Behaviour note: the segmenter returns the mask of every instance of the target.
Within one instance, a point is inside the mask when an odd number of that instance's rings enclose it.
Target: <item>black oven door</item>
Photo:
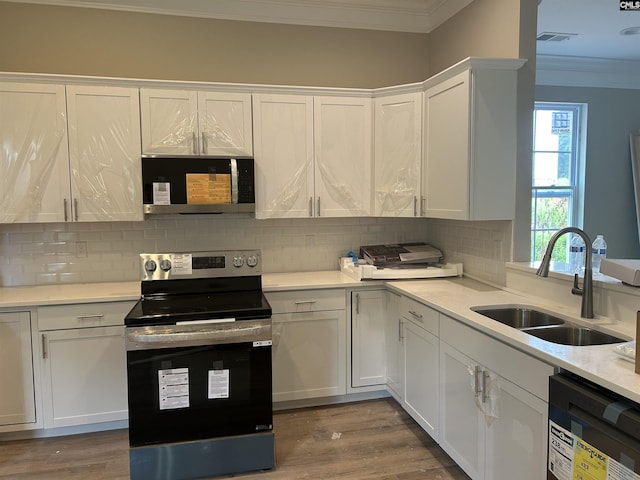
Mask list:
[[[130,348],[128,341],[127,354],[129,421],[129,438],[131,446],[137,446],[195,440],[272,431],[271,336],[268,340],[263,339],[234,343],[184,345],[183,341],[169,342],[161,348]]]

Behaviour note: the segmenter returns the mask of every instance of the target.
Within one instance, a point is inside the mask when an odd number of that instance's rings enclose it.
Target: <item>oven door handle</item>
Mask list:
[[[214,326],[205,324],[185,325],[173,325],[138,327],[128,327],[125,332],[127,351],[210,345],[259,342],[263,346],[270,343],[272,338],[271,325],[271,320],[262,320],[235,322],[231,324],[218,324]]]

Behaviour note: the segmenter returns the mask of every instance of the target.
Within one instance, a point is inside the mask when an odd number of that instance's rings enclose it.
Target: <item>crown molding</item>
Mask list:
[[[115,10],[133,12],[257,22],[391,31],[421,33],[429,33],[472,2],[474,0],[219,0],[213,1],[191,0],[182,0],[178,3],[174,0],[10,0],[19,3],[24,3]]]
[[[547,55],[537,55],[536,60],[536,85],[609,88],[630,89],[640,89],[640,62],[586,57],[559,56]]]

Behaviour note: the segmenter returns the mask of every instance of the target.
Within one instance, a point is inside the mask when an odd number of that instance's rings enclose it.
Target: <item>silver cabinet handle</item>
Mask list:
[[[46,334],[41,334],[42,344],[42,358],[45,359],[46,359],[48,355],[47,348],[47,341]]]
[[[488,388],[489,372],[485,370],[482,373],[482,403],[484,404],[488,398]]]
[[[309,199],[309,217],[312,217],[313,215],[313,201],[311,196]]]
[[[300,301],[294,301],[295,305],[309,304],[313,304],[317,302],[316,300],[302,300]]]
[[[321,216],[320,203],[320,197],[318,197],[317,200],[317,216],[319,217]]]
[[[425,213],[426,207],[426,198],[423,196],[421,196],[421,211],[420,213],[422,217]]]
[[[78,221],[78,202],[77,198],[74,198],[74,203],[73,207],[74,213],[74,217],[75,221]]]
[[[402,334],[402,326],[403,322],[402,319],[398,319],[398,339],[400,342],[404,338]]]
[[[420,314],[414,311],[411,311],[410,309],[409,313],[417,320],[422,323],[423,321],[423,316]]]
[[[414,200],[413,205],[414,212],[413,213],[414,217],[417,216],[418,213],[417,208],[417,196],[414,196]]]
[[[479,378],[482,371],[480,366],[476,365],[474,369],[474,393],[477,398],[481,393],[480,378]]]
[[[205,132],[203,132],[201,133],[202,139],[202,154],[206,154],[207,152],[207,141]]]
[[[359,314],[360,312],[360,297],[359,293],[356,293],[356,314]]]
[[[65,198],[63,201],[64,217],[64,221],[67,222],[68,220],[68,200]]]
[[[195,132],[192,132],[192,150],[193,154],[197,154],[197,137]]]
[[[104,318],[104,315],[102,314],[93,314],[91,315],[81,315],[77,316],[77,319],[80,320],[100,320]]]

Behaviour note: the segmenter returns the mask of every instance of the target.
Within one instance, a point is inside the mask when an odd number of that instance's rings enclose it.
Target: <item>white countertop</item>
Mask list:
[[[100,283],[43,285],[31,286],[9,287],[0,288],[0,308],[29,307],[35,307],[43,305],[50,305],[80,303],[89,303],[107,301],[117,301],[136,300],[140,298],[140,281],[136,282],[116,282]]]
[[[502,324],[470,310],[474,306],[506,304],[525,304],[549,311],[576,323],[586,323],[577,314],[566,310],[560,311],[537,298],[496,288],[467,278],[460,279],[436,279],[421,281],[388,282],[387,286],[393,290],[411,297],[441,311],[447,315],[490,335],[499,340],[552,365],[566,369],[635,401],[640,403],[640,375],[634,373],[634,363],[623,359],[613,351],[613,345],[577,346],[568,346],[546,342],[511,327]],[[628,331],[622,331],[615,325],[601,325],[597,328],[632,339]]]
[[[365,282],[357,281],[338,271],[322,271],[318,272],[307,272],[263,274],[263,288],[265,292],[276,291],[322,288],[353,288],[385,284],[398,293],[404,294],[441,311],[445,314],[552,365],[564,368],[640,403],[640,375],[634,373],[634,364],[618,356],[611,345],[573,347],[546,342],[473,312],[470,308],[475,306],[505,304],[526,304],[550,311],[577,323],[584,322],[575,312],[552,305],[538,298],[495,287],[467,278],[447,278],[439,279]],[[0,288],[0,308],[18,308],[45,305],[135,300],[140,297],[140,282],[115,282],[109,283],[50,285]],[[599,326],[605,331],[632,339],[635,334],[614,324]]]

